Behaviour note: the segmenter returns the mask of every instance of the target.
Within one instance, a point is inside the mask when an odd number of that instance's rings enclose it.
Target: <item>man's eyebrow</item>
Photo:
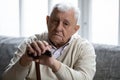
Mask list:
[[[56,16],[52,16],[51,19],[58,19]]]
[[[64,20],[64,21],[70,24],[71,22],[71,20],[65,19]]]

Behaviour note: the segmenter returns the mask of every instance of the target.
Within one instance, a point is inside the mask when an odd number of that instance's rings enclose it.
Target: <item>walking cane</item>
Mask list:
[[[36,74],[36,76],[37,80],[41,80],[40,67],[39,62],[35,62]]]
[[[36,76],[37,80],[41,80],[40,67],[40,66],[39,62],[35,62],[36,74]],[[45,55],[49,57],[52,57],[52,55],[50,51],[46,50],[46,52],[42,55]],[[32,57],[34,59],[39,59],[41,57],[39,56],[35,56],[32,54],[28,54],[28,56]]]

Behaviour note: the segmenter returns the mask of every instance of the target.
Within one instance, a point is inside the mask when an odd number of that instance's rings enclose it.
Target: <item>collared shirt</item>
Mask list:
[[[57,58],[62,54],[64,49],[65,49],[68,44],[69,46],[69,44],[72,40],[74,38],[71,37],[69,41],[64,45],[59,48],[56,48],[49,40],[49,42],[52,46],[52,47],[51,51],[54,57]]]

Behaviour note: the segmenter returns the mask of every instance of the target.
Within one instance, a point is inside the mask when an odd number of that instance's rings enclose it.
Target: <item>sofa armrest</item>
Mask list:
[[[15,50],[16,52],[17,46],[25,39],[23,37],[19,38],[21,37],[17,38],[19,37],[10,37],[4,36],[0,36],[0,80],[2,80],[2,78],[1,77],[6,68],[9,63],[11,59],[14,55]]]

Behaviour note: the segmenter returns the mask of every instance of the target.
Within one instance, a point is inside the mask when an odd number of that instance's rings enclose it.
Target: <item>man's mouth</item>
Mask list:
[[[63,36],[57,33],[53,34],[56,36],[62,37]]]

